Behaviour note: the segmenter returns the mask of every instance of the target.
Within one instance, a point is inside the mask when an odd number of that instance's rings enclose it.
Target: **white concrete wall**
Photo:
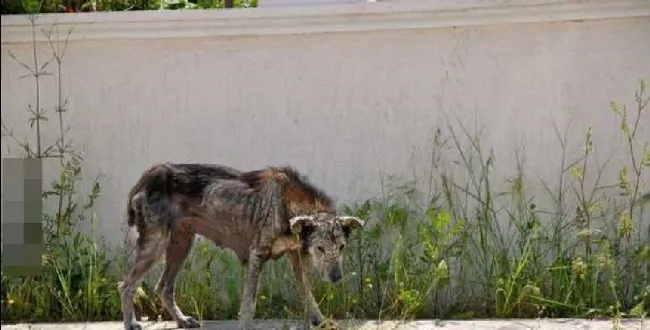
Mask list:
[[[47,27],[52,21],[74,27],[63,68],[63,92],[68,98],[70,135],[85,156],[88,175],[103,174],[103,192],[98,209],[99,229],[112,240],[119,240],[127,191],[147,165],[160,161],[221,163],[245,169],[288,163],[304,172],[342,203],[378,196],[383,176],[394,173],[405,178],[423,174],[429,163],[428,149],[434,128],[448,115],[460,117],[470,128],[482,123],[494,148],[500,169],[514,170],[514,148],[523,141],[527,149],[528,174],[537,182],[537,177],[554,178],[561,157],[552,124],[564,130],[570,122],[570,157],[580,153],[585,126],[594,126],[595,144],[603,153],[620,148],[617,126],[607,107],[613,99],[633,106],[633,93],[639,78],[650,79],[650,2],[641,0],[609,1],[509,1],[464,1],[456,3],[420,1],[222,11],[109,13],[43,16],[37,21]],[[22,109],[33,102],[33,82],[19,77],[25,71],[7,55],[9,51],[28,62],[31,52],[29,23],[25,17],[2,17],[2,120],[19,135],[30,136]],[[55,104],[55,79],[45,76],[42,91],[43,104],[50,110]],[[3,140],[2,157],[16,153],[18,149]],[[38,42],[39,54],[45,58],[50,53],[46,42]],[[642,140],[650,141],[650,123],[643,122]],[[53,121],[45,131],[51,138],[57,129]],[[615,179],[616,168],[607,175]]]

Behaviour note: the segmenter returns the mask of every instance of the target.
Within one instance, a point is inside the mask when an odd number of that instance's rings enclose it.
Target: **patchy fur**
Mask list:
[[[239,329],[249,329],[254,318],[259,277],[266,261],[275,260],[287,255],[301,288],[308,318],[313,325],[323,323],[323,317],[312,294],[307,268],[310,262],[324,280],[335,283],[342,279],[342,262],[343,248],[351,230],[363,226],[363,221],[354,217],[338,216],[331,198],[310,183],[306,178],[290,167],[275,167],[245,172],[221,165],[195,164],[158,164],[147,169],[129,192],[127,204],[128,225],[136,227],[139,234],[134,263],[120,287],[124,326],[126,330],[141,329],[135,318],[132,295],[145,273],[164,255],[165,263],[163,273],[155,288],[164,305],[180,328],[194,328],[200,326],[194,318],[184,315],[175,302],[174,293],[175,280],[197,234],[212,240],[218,246],[232,250],[247,268],[240,310]]]
[[[274,181],[281,185],[284,199],[287,203],[287,208],[291,216],[294,216],[302,213],[331,212],[335,212],[334,206],[332,200],[325,193],[311,185],[305,177],[290,167],[277,168],[271,167],[267,169],[248,172],[242,174],[242,181],[246,182],[253,187],[258,187],[269,181]]]

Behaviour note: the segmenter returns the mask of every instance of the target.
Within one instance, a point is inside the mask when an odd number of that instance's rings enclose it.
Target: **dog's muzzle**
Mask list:
[[[342,278],[342,273],[340,267],[334,267],[331,272],[330,271],[329,277],[332,283],[336,283],[340,281]]]

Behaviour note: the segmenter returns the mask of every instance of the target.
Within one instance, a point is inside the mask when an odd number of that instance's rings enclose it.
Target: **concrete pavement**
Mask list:
[[[553,319],[513,319],[509,320],[455,320],[433,321],[429,320],[405,322],[391,321],[380,322],[376,321],[356,320],[338,321],[342,329],[369,330],[458,330],[587,330],[610,330],[615,328],[612,320]],[[93,322],[89,323],[61,323],[1,325],[1,330],[122,330],[122,322]],[[257,320],[256,329],[281,330],[296,330],[301,329],[297,320]],[[619,329],[630,330],[650,330],[650,319],[646,318],[645,320],[635,319],[621,320]],[[214,330],[237,330],[235,319],[230,321],[205,321],[201,329]],[[141,322],[144,330],[166,330],[176,329],[174,322]]]

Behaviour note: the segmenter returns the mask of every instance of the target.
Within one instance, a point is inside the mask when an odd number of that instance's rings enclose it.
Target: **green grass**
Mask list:
[[[368,220],[365,228],[351,235],[344,264],[346,276],[343,282],[332,286],[316,280],[314,290],[324,314],[337,319],[376,319],[522,317],[644,317],[650,307],[650,226],[645,208],[650,198],[643,184],[650,164],[650,146],[641,137],[641,124],[650,122],[645,81],[640,81],[633,106],[610,104],[613,121],[620,130],[626,153],[612,162],[598,163],[609,155],[598,155],[590,127],[585,133],[583,153],[567,154],[567,142],[556,128],[561,164],[551,182],[529,177],[523,151],[518,150],[516,171],[504,179],[493,174],[500,165],[478,135],[457,124],[439,130],[432,142],[431,167],[424,180],[386,187],[382,196],[343,208],[345,212]],[[16,277],[3,273],[1,285],[2,322],[117,320],[121,318],[117,290],[130,256],[130,239],[125,235],[125,244],[116,247],[100,245],[101,237],[91,229],[96,221],[93,204],[101,193],[101,180],[95,180],[89,195],[82,195],[83,160],[65,138],[65,109],[55,108],[60,132],[55,144],[47,146],[38,128],[45,123],[39,91],[36,87],[34,108],[28,107],[31,123],[36,123],[36,149],[3,125],[3,135],[19,146],[24,157],[60,157],[62,174],[43,197],[58,208],[45,215],[45,250],[42,276]],[[217,249],[213,244],[198,240],[178,279],[177,290],[178,303],[185,312],[203,319],[237,319],[241,287],[241,268],[231,252]],[[300,318],[302,309],[295,280],[285,259],[267,264],[261,279],[257,318]],[[152,291],[161,270],[160,264],[147,277],[136,297],[137,313],[153,319],[169,317]],[[48,62],[35,58],[22,66],[38,68],[49,62],[60,81],[63,48],[51,46],[54,60]],[[617,182],[608,182],[603,174],[611,163],[621,164]],[[28,75],[37,83],[43,71],[29,69]],[[57,104],[67,104],[59,89]]]

